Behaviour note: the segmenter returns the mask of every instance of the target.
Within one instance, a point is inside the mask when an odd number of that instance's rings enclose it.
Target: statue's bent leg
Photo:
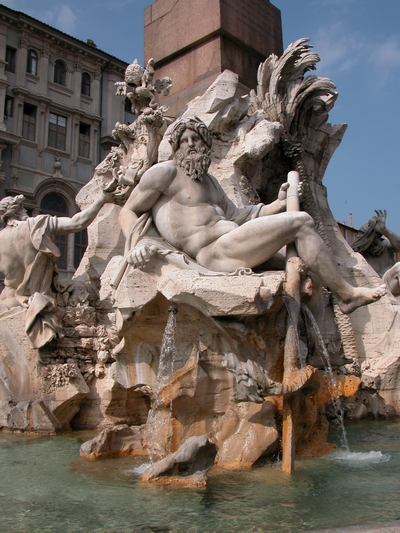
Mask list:
[[[296,235],[304,224],[313,224],[310,216],[304,212],[292,212],[260,217],[250,221],[223,235],[214,242],[202,249],[196,257],[198,262],[211,270],[231,272],[240,267],[252,268],[261,264],[269,259],[285,245],[296,240]]]
[[[269,259],[285,245],[291,242],[295,242],[298,254],[311,271],[318,275],[339,299],[339,304],[343,312],[350,313],[360,306],[369,304],[377,300],[387,292],[383,287],[373,288],[353,287],[343,278],[328,249],[315,230],[312,219],[306,212],[287,212],[254,219],[223,235],[213,243],[202,249],[196,258],[199,263],[211,270],[229,272],[241,267],[254,267]]]

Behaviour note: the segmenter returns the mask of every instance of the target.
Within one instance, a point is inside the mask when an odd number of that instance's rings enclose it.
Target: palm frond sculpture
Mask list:
[[[325,123],[338,95],[333,82],[328,78],[311,75],[305,77],[306,73],[316,68],[316,63],[320,60],[317,54],[312,52],[307,38],[302,38],[291,44],[279,58],[273,54],[259,67],[257,79],[258,83],[257,90],[250,93],[251,104],[254,111],[263,111],[267,119],[274,122],[280,122],[284,128],[283,139],[285,146],[288,157],[298,156],[301,151],[312,149],[315,131]]]

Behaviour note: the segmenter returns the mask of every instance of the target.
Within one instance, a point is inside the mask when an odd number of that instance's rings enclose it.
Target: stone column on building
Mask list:
[[[27,65],[28,51],[29,41],[28,36],[25,32],[21,32],[19,36],[18,48],[16,55],[16,72],[15,70],[16,78],[16,87],[26,87],[26,77]]]
[[[73,233],[67,236],[68,241],[67,250],[67,277],[68,281],[71,281],[74,274],[76,270],[74,266],[74,260],[75,238],[75,234]]]
[[[102,71],[100,67],[90,73],[91,77],[91,81],[90,96],[92,100],[91,108],[91,112],[95,115],[99,117],[99,121],[94,124],[91,129],[91,139],[90,137],[92,160],[95,167],[100,161],[101,154],[100,153],[100,149],[101,115],[102,111],[101,100],[101,87]]]
[[[70,153],[71,165],[70,176],[71,180],[76,181],[78,180],[77,174],[77,170],[76,166],[79,150],[79,141],[80,119],[80,114],[76,113],[72,113],[69,119],[71,122],[71,142]]]
[[[74,75],[73,84],[71,87],[74,91],[74,95],[77,100],[80,99],[81,89],[81,83],[83,67],[81,63],[79,62],[75,62],[74,65]]]
[[[4,121],[4,112],[5,104],[6,90],[10,85],[5,74],[5,69],[6,63],[5,58],[6,44],[7,28],[4,24],[0,24],[0,50],[2,50],[2,57],[0,57],[0,130],[6,131],[6,127]]]
[[[50,51],[48,43],[43,43],[43,46],[40,51],[40,55],[38,63],[38,67],[39,87],[41,94],[47,94],[47,89],[49,78],[49,61]]]
[[[0,131],[6,131],[6,126],[4,122],[4,115],[6,91],[7,87],[10,85],[5,75],[5,66],[6,64],[5,57],[1,57],[0,60]],[[0,49],[3,50],[3,55],[5,55],[6,45],[6,36],[7,28],[2,23],[0,26]],[[7,143],[0,139],[0,186],[4,181],[5,177],[5,173],[1,171],[2,169],[2,153],[7,147]]]
[[[48,98],[41,96],[39,98],[39,103],[37,111],[37,143],[39,152],[43,152],[46,146],[47,138],[48,122],[48,118],[47,111],[50,101]]]

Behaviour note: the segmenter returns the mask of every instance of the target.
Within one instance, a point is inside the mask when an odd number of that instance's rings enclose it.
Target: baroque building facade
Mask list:
[[[120,60],[98,49],[92,41],[83,42],[34,19],[25,14],[0,5],[0,196],[23,194],[26,199],[26,206],[30,214],[46,213],[62,216],[72,216],[78,209],[74,200],[78,190],[91,179],[95,168],[115,143],[111,136],[111,132],[116,122],[130,123],[135,117],[121,99],[115,97],[115,83],[123,78],[127,63]],[[62,253],[58,264],[61,275],[70,277],[77,266],[86,246],[86,232],[61,237],[57,243]]]

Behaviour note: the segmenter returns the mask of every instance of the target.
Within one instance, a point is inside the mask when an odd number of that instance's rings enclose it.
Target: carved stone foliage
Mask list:
[[[127,97],[132,103],[132,112],[138,115],[143,112],[145,108],[149,107],[154,109],[158,107],[157,94],[168,95],[172,83],[171,79],[166,77],[161,80],[154,80],[154,59],[149,60],[145,69],[142,68],[136,58],[133,63],[127,67],[124,82],[116,82],[117,91],[116,95]]]
[[[120,145],[114,146],[106,157],[96,168],[94,178],[79,193],[77,199],[78,203],[83,204],[87,203],[95,190],[99,187],[105,187],[114,179],[118,180],[118,189],[113,202],[122,206],[132,190],[137,184],[142,176],[157,160],[159,144],[166,129],[171,120],[165,117],[166,108],[160,107],[157,101],[157,94],[167,94],[172,81],[168,78],[154,81],[154,61],[150,60],[144,70],[136,60],[126,68],[125,81],[116,83],[118,95],[128,98],[132,101],[132,111],[139,116],[129,125],[117,122],[112,132],[112,136]]]
[[[289,45],[280,58],[272,54],[260,65],[257,76],[258,82],[257,90],[250,93],[251,104],[254,111],[263,110],[268,120],[281,123],[284,129],[282,138],[285,144],[285,151],[289,157],[296,157],[309,146],[313,130],[317,129],[327,120],[329,112],[335,103],[337,96],[334,83],[329,79],[314,75],[304,76],[307,72],[316,68],[316,63],[320,60],[317,54],[311,52],[312,46],[306,44],[309,39],[301,39]]]

